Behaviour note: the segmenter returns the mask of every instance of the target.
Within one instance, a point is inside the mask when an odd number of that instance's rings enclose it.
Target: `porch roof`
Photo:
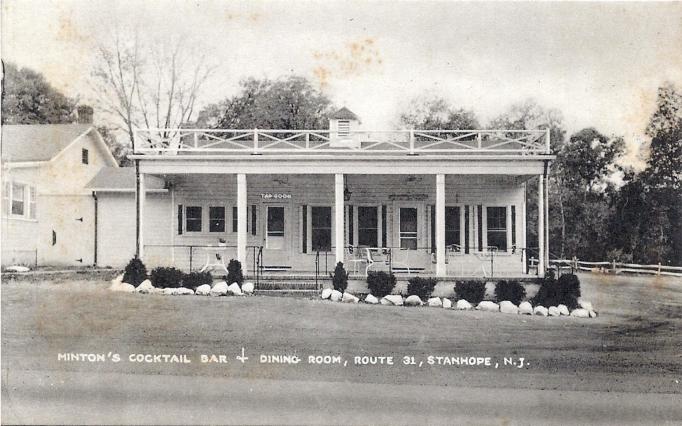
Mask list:
[[[98,173],[86,186],[87,189],[100,192],[134,192],[136,188],[136,176],[134,167],[104,167]],[[147,191],[155,192],[165,191],[165,180],[154,176],[148,176],[145,181],[145,187]]]

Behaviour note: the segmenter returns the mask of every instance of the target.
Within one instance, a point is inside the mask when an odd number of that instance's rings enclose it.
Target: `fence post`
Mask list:
[[[657,275],[660,275],[661,273],[661,264],[662,263],[658,262],[658,266]]]
[[[409,138],[410,136],[409,145],[409,155],[415,155],[414,148],[415,137],[414,136],[414,128],[412,128],[410,129]]]
[[[613,274],[616,274],[616,261],[614,258],[612,261],[612,270]]]

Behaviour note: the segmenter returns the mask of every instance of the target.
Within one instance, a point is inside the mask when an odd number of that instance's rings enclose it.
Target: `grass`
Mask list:
[[[332,381],[355,381],[377,383],[466,383],[471,386],[497,386],[596,390],[641,389],[652,392],[680,392],[679,383],[682,360],[679,355],[682,314],[682,283],[673,279],[605,276],[582,274],[583,294],[601,312],[598,319],[548,318],[438,309],[336,304],[316,298],[268,297],[204,297],[125,294],[109,292],[105,281],[17,282],[2,284],[2,320],[3,366],[65,368],[54,361],[59,351],[141,353],[187,353],[191,355],[221,353],[233,356],[243,347],[254,360],[261,354],[340,354],[347,360],[360,355],[412,356],[422,359],[429,355],[523,357],[530,363],[527,368],[497,370],[432,367],[410,368],[401,366],[334,368],[318,366],[289,366],[233,363],[220,369],[195,363],[180,370],[160,365],[134,366],[133,371],[161,374],[201,374],[305,380],[314,377]],[[96,368],[115,370],[132,366],[105,364]]]

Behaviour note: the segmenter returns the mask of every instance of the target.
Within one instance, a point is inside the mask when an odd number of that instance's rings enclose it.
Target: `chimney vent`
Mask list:
[[[94,111],[93,108],[88,105],[80,105],[77,109],[77,122],[80,124],[92,124],[93,120],[93,115]]]

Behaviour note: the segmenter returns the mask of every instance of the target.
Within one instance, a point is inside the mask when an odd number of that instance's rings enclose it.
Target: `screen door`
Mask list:
[[[285,223],[284,206],[268,206],[267,211],[266,248],[280,250],[285,247]]]

